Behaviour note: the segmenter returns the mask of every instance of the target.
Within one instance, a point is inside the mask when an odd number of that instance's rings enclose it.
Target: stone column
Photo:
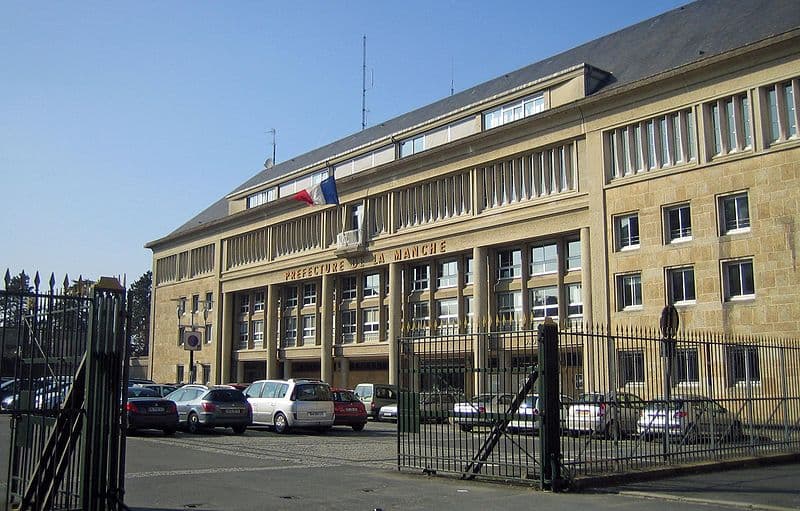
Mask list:
[[[333,298],[334,279],[332,275],[328,274],[322,276],[322,291],[320,313],[321,311],[320,332],[320,362],[321,380],[329,384],[333,384],[333,311],[334,307]]]
[[[226,383],[231,381],[230,376],[231,364],[234,306],[234,293],[226,293],[223,295],[221,316],[222,318],[222,334],[220,340],[221,359],[220,376],[220,383]]]
[[[283,379],[287,379],[292,378],[292,361],[290,360],[284,360],[284,364]]]
[[[401,326],[402,299],[403,292],[401,278],[401,269],[400,264],[396,262],[389,263],[389,316],[388,320],[389,326],[388,333],[389,355],[388,353],[389,365],[389,371],[388,380],[390,384],[398,385],[397,376],[399,360],[398,359],[398,340],[401,335]]]
[[[593,324],[592,305],[592,281],[590,245],[589,227],[583,227],[580,232],[581,254],[581,297],[583,305],[583,319],[584,323]]]
[[[337,359],[339,369],[338,376],[338,386],[342,388],[350,388],[349,381],[349,376],[350,360],[346,358],[342,357]]]
[[[486,392],[487,381],[482,377],[486,374],[483,370],[488,366],[488,346],[487,327],[489,315],[489,285],[487,257],[489,252],[486,247],[473,247],[473,275],[474,279],[473,288],[474,296],[473,300],[475,310],[473,314],[474,323],[473,352],[473,381],[473,390],[475,394]]]
[[[278,308],[280,289],[276,284],[270,284],[267,288],[267,298],[265,324],[266,358],[266,375],[267,379],[275,379],[279,378],[278,353],[278,320],[280,312]]]

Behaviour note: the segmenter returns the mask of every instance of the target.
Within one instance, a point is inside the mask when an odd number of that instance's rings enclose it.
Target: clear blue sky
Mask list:
[[[56,279],[127,274],[129,284],[152,266],[151,252],[142,245],[167,234],[260,170],[272,151],[270,129],[277,129],[277,161],[282,161],[358,131],[361,126],[362,36],[367,35],[367,65],[375,79],[367,94],[368,126],[448,96],[452,79],[457,92],[688,2],[684,0],[556,1],[365,1],[211,2],[207,1],[47,2],[0,1],[0,220],[0,267],[31,274],[56,272]]]

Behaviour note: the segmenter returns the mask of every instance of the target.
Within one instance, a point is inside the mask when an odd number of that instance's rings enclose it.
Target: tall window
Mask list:
[[[621,351],[619,354],[619,371],[620,385],[644,383],[645,379],[644,372],[644,353],[637,350],[635,351]]]
[[[497,253],[498,259],[498,280],[507,280],[521,277],[521,250],[502,250]]]
[[[474,262],[473,257],[467,257],[465,260],[464,283],[465,285],[469,285],[474,283]]]
[[[180,364],[176,366],[176,382],[181,383],[185,382],[184,381],[185,375],[184,365]]]
[[[713,148],[714,156],[723,155],[752,148],[750,109],[748,97],[745,93],[717,100],[706,105],[707,112],[711,127],[713,138],[709,146]]]
[[[364,280],[363,297],[366,298],[371,297],[375,297],[379,296],[380,290],[380,274],[376,273],[374,274],[369,274],[364,276]]]
[[[455,287],[457,284],[458,268],[457,261],[453,260],[454,261],[447,261],[438,263],[437,272],[437,289]]]
[[[800,80],[795,79],[771,85],[766,90],[768,108],[769,140],[772,144],[782,142],[797,137],[798,131],[798,97],[797,92]]]
[[[522,295],[518,290],[513,292],[507,292],[497,293],[496,297],[497,307],[497,318],[499,322],[498,329],[504,331],[514,330],[520,323],[522,319]]]
[[[357,295],[357,281],[355,276],[342,277],[342,300],[348,300],[355,299]]]
[[[568,323],[572,328],[582,326],[583,318],[582,288],[581,283],[566,284],[566,290],[568,302],[567,309]]]
[[[303,285],[303,304],[304,306],[316,304],[316,284],[312,283]]]
[[[284,320],[283,338],[282,341],[283,347],[293,347],[296,345],[297,337],[297,316],[288,316],[283,318]]]
[[[694,303],[696,298],[695,293],[694,271],[693,267],[671,268],[667,270],[668,299],[670,304],[679,304]]]
[[[739,233],[748,231],[750,228],[750,219],[747,192],[723,196],[719,198],[720,210],[720,231],[722,235]]]
[[[440,300],[437,302],[438,324],[438,334],[443,335],[458,333],[458,300],[454,298],[452,299]]]
[[[698,353],[696,348],[680,348],[676,350],[674,364],[674,381],[678,384],[690,384],[699,382],[699,372]]]
[[[617,287],[617,296],[618,310],[628,310],[637,309],[642,307],[642,296],[641,273],[618,275],[616,279]]]
[[[683,204],[666,208],[664,209],[664,218],[665,242],[668,243],[687,241],[692,239],[691,217],[689,204]]]
[[[473,331],[474,317],[474,298],[471,296],[464,296],[464,313],[465,329],[465,333],[470,333]]]
[[[345,343],[349,343],[355,340],[357,326],[356,315],[356,310],[342,310],[341,315],[342,341]]]
[[[618,216],[614,218],[615,231],[617,250],[627,250],[639,248],[639,229],[638,214],[631,214]]]
[[[753,265],[752,259],[745,259],[741,260],[729,261],[723,263],[722,267],[723,275],[723,290],[725,301],[731,301],[747,299],[751,299],[755,297]]]
[[[248,349],[249,345],[249,325],[247,321],[240,321],[239,324],[239,336],[238,341],[239,349]]]
[[[380,313],[379,308],[375,307],[370,308],[366,308],[362,310],[363,322],[363,333],[365,339],[377,339],[379,335],[380,325]]]
[[[213,293],[211,292],[207,292],[205,296],[205,306],[206,310],[210,311],[213,310]]]
[[[312,314],[308,315],[303,315],[302,318],[302,334],[305,343],[313,342],[316,336],[316,316]]]
[[[567,257],[566,262],[568,271],[572,271],[581,269],[581,243],[579,239],[566,241],[567,253]]]
[[[428,302],[411,302],[412,335],[424,336],[429,334],[430,314]]]
[[[241,314],[245,314],[249,313],[250,309],[250,296],[247,294],[239,294],[239,301],[240,307],[239,309]]]
[[[534,322],[541,322],[547,317],[551,317],[554,321],[558,321],[558,290],[557,286],[548,286],[531,289],[530,293],[531,315]]]
[[[412,290],[417,291],[427,290],[429,287],[429,276],[428,272],[429,268],[428,265],[421,265],[415,266],[412,270]]]
[[[760,382],[760,365],[758,347],[745,345],[729,345],[725,347],[727,368],[728,383],[732,386],[741,383],[756,383]]]
[[[298,301],[297,288],[296,286],[290,286],[284,290],[284,307],[289,308],[298,306]]]
[[[530,271],[531,275],[541,275],[545,274],[556,273],[558,269],[558,258],[557,245],[554,243],[535,246],[531,249],[531,266]]]
[[[207,324],[205,325],[204,334],[204,341],[207,345],[214,341],[213,340],[213,325],[211,324]]]
[[[199,295],[196,294],[192,296],[192,307],[191,312],[196,314],[199,310]]]
[[[265,302],[265,293],[262,291],[254,293],[254,312],[260,312],[264,310]]]
[[[263,347],[264,333],[264,320],[257,320],[252,322],[253,334],[253,343],[255,349],[260,349]]]

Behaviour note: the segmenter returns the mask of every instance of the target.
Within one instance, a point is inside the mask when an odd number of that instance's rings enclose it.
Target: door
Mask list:
[[[245,391],[246,397],[251,406],[253,415],[253,422],[258,423],[263,421],[258,405],[262,391],[264,386],[264,382],[253,382]]]

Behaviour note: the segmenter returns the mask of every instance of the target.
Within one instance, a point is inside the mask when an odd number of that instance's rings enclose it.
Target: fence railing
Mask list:
[[[800,451],[800,344],[790,340],[724,336],[707,333],[678,333],[672,341],[665,341],[657,330],[586,327],[558,332],[560,412],[558,434],[564,475],[572,478],[634,471],[661,466]],[[540,480],[538,433],[543,425],[537,385],[516,408],[509,405],[539,361],[536,331],[505,331],[430,337],[406,337],[399,340],[398,382],[401,390],[398,467],[464,475],[491,436],[498,436],[478,475],[490,478]]]

